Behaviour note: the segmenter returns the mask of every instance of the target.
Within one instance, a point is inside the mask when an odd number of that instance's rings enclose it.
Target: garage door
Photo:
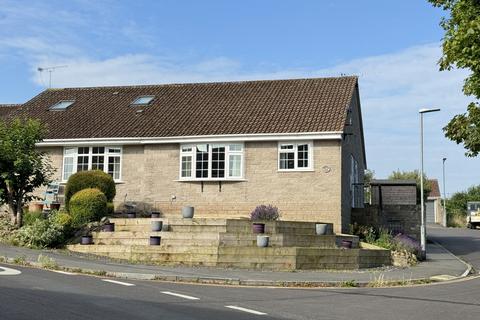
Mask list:
[[[435,223],[435,216],[434,201],[427,201],[426,204],[426,222],[429,223]]]

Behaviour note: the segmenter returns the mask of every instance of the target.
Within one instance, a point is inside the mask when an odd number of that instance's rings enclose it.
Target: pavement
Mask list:
[[[326,271],[320,270],[310,271],[280,272],[213,268],[209,267],[159,266],[132,264],[101,258],[69,253],[64,251],[36,250],[0,244],[0,257],[5,257],[7,262],[20,261],[25,261],[34,266],[41,266],[38,260],[39,255],[46,256],[53,260],[60,269],[134,280],[161,280],[165,281],[228,285],[294,287],[312,287],[341,286],[347,283],[364,286],[374,283],[381,284],[395,283],[402,284],[421,282],[435,282],[459,279],[468,276],[472,271],[471,266],[451,253],[438,243],[428,243],[427,248],[427,260],[409,268],[397,268],[393,267],[352,271]]]

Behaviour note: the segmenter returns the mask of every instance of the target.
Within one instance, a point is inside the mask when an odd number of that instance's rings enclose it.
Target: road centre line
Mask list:
[[[267,313],[262,312],[254,310],[241,307],[235,306],[226,306],[224,307],[232,309],[249,313],[257,315],[267,315]]]
[[[135,286],[135,284],[128,283],[114,280],[106,279],[101,279],[102,281],[111,283],[116,284],[117,284],[125,286]]]
[[[168,291],[162,291],[161,293],[168,295],[170,295],[186,299],[191,300],[200,300],[199,298],[191,296],[180,294]]]
[[[74,273],[60,270],[49,270],[49,271],[61,274],[68,275],[77,275]]]

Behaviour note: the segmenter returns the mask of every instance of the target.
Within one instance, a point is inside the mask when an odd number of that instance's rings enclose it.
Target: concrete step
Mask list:
[[[253,223],[265,223],[265,233],[273,234],[278,233],[282,233],[300,235],[316,235],[315,227],[316,223],[312,222],[281,221],[252,221],[244,219],[228,219],[227,222],[227,232],[236,233],[251,233]],[[333,234],[333,226],[331,223],[327,223],[327,234]]]
[[[269,246],[274,247],[311,247],[334,248],[336,247],[336,237],[333,235],[298,235],[276,234],[264,234],[269,236]],[[243,233],[220,233],[220,245],[224,247],[233,246],[231,247],[246,246],[256,246],[257,234],[249,233],[251,234]]]
[[[82,245],[79,244],[75,245],[70,245],[66,247],[72,251],[102,254],[109,253],[132,253],[132,252],[144,254],[160,253],[175,254],[190,254],[194,255],[201,254],[218,254],[218,247],[209,247],[187,246],[173,246],[160,244],[160,246],[140,245],[99,245],[95,244],[91,245]]]

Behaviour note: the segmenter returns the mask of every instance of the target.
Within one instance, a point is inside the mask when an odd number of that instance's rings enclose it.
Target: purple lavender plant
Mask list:
[[[413,238],[407,235],[400,233],[394,237],[394,241],[400,246],[413,253],[418,255],[421,250],[420,242]]]
[[[250,219],[253,221],[271,221],[278,220],[280,216],[278,208],[274,206],[270,205],[259,205],[252,211],[250,215]]]

